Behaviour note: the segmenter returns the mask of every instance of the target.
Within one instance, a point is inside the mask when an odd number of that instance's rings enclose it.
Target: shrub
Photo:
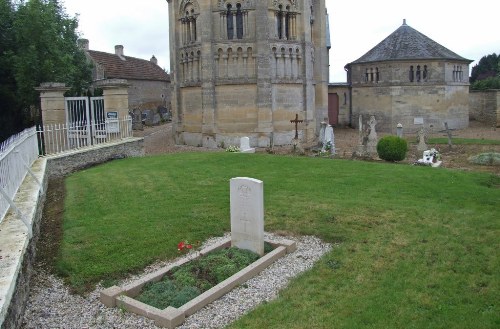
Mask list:
[[[496,165],[500,165],[500,153],[491,152],[489,153],[483,153],[475,156],[469,157],[469,161],[475,164],[482,165],[491,165],[489,166]]]
[[[408,149],[407,141],[397,136],[386,136],[381,138],[377,144],[377,152],[379,157],[384,160],[392,162],[404,160]]]

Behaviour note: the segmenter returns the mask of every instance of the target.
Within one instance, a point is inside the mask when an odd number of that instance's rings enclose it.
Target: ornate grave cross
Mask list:
[[[452,146],[452,131],[456,129],[449,129],[448,127],[448,123],[446,122],[444,122],[445,130],[438,131],[441,132],[446,132],[446,136],[448,137],[448,146],[451,150]]]
[[[298,139],[298,123],[302,123],[304,121],[302,120],[298,120],[298,114],[296,114],[296,116],[294,120],[290,120],[291,123],[295,123],[295,139]]]

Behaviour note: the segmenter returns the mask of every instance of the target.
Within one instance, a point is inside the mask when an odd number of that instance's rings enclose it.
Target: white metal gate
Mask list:
[[[106,121],[104,109],[104,97],[66,97],[65,101],[66,121],[68,129],[67,136],[70,148],[77,148],[97,144],[106,141],[107,136],[106,127]]]

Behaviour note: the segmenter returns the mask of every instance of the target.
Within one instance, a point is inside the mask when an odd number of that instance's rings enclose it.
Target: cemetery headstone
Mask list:
[[[325,137],[322,150],[325,151],[325,150],[330,151],[331,154],[335,154],[335,149],[334,132],[333,127],[330,125],[328,125],[325,130]]]
[[[366,145],[367,139],[364,132],[363,126],[362,115],[360,114],[358,119],[359,139],[357,147],[353,154],[354,156],[363,157],[366,155]]]
[[[378,142],[378,139],[375,127],[377,123],[375,116],[372,115],[368,123],[370,127],[370,131],[368,136],[367,147],[367,152],[371,154],[375,154],[378,152],[377,151],[376,147]]]
[[[142,113],[139,109],[135,109],[133,110],[132,121],[132,129],[135,130],[143,130]]]
[[[294,139],[298,140],[298,123],[302,123],[303,121],[304,120],[300,120],[298,119],[298,115],[297,113],[295,119],[291,120],[290,121],[290,122],[295,124],[295,134]]]
[[[162,120],[167,121],[171,121],[172,119],[172,115],[170,110],[165,107],[158,107],[158,112],[160,115]]]
[[[240,152],[245,153],[255,153],[255,148],[251,148],[250,146],[249,137],[241,137],[240,140]]]
[[[230,202],[231,224],[231,245],[238,248],[250,250],[262,256],[264,255],[264,209],[263,186],[263,182],[254,178],[242,177],[237,177],[230,180]]]
[[[327,122],[326,121],[322,121],[320,125],[319,141],[318,146],[319,147],[323,147],[325,136],[325,131],[327,124]]]
[[[151,110],[145,110],[144,109],[143,114],[145,117],[144,124],[147,126],[153,126],[154,124],[154,117],[155,115],[153,111]]]
[[[424,128],[423,127],[419,130],[418,135],[418,141],[417,150],[419,151],[423,151],[428,149],[428,147],[426,143],[426,133]]]
[[[397,126],[397,137],[402,138],[403,136],[403,125],[400,123],[398,123]]]

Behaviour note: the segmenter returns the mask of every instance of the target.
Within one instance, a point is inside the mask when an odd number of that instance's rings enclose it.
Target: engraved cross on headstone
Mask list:
[[[293,138],[298,139],[298,123],[302,123],[303,121],[304,120],[299,120],[298,118],[298,114],[296,114],[296,116],[294,120],[290,120],[290,122],[295,124],[295,137]]]

